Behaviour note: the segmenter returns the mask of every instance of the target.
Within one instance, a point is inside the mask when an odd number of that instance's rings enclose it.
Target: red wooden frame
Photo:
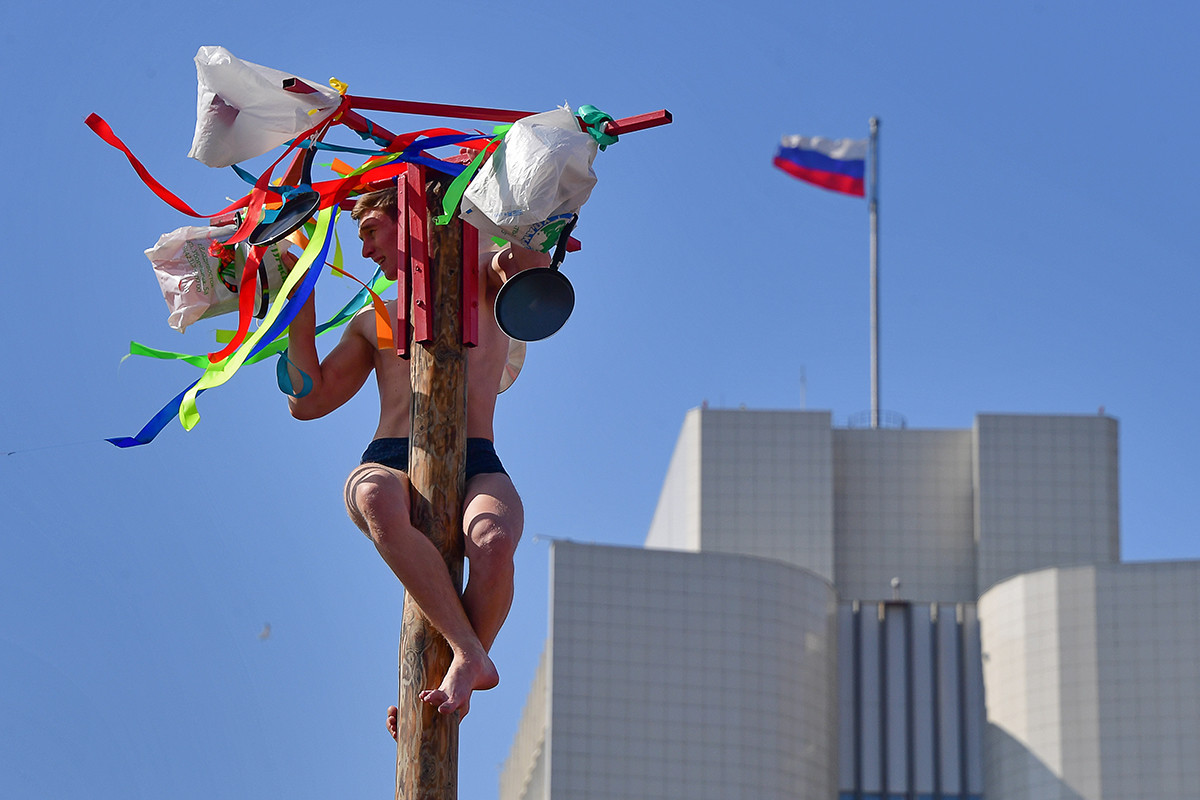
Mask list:
[[[402,175],[395,182],[397,193],[397,303],[394,342],[397,355],[404,358],[409,356],[410,339],[409,322],[409,306],[411,298],[411,265],[409,259],[409,244],[408,189],[406,177]]]
[[[395,342],[397,355],[408,358],[409,352],[409,301],[412,305],[413,340],[422,344],[432,341],[432,300],[427,248],[425,178],[424,166],[409,163],[397,182],[398,219],[397,224],[397,308]],[[522,111],[343,95],[344,103],[337,121],[358,133],[392,142],[398,137],[364,117],[354,109],[501,122],[513,122],[536,113]],[[479,277],[478,230],[463,222],[461,334],[464,346],[476,346],[478,341],[478,283]],[[668,110],[661,110],[605,122],[602,131],[613,136],[668,124],[674,119]],[[314,93],[317,89],[293,76],[282,81],[286,91],[304,94]],[[567,249],[570,253],[579,249],[579,242],[571,237]],[[229,224],[224,218],[219,223],[215,217],[212,224]],[[290,169],[295,170],[300,162],[298,157]],[[580,119],[581,130],[587,128]]]
[[[407,207],[409,258],[411,269],[411,283],[413,338],[417,343],[427,343],[433,341],[432,310],[432,294],[428,260],[427,235],[427,214],[424,166],[408,163],[404,177],[407,183]]]
[[[462,252],[462,285],[460,319],[462,344],[472,348],[478,344],[479,330],[479,279],[480,265],[478,239],[478,230],[471,224],[460,221],[462,228],[461,244]]]

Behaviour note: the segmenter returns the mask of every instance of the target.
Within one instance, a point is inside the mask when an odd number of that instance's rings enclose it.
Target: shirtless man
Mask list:
[[[289,327],[289,360],[312,379],[312,389],[302,397],[289,397],[290,412],[298,419],[316,419],[338,408],[357,393],[374,370],[380,398],[380,420],[372,441],[345,485],[345,503],[351,519],[374,542],[379,554],[451,647],[452,661],[439,688],[423,691],[420,697],[443,713],[468,712],[471,692],[495,687],[500,677],[488,654],[513,600],[513,555],[523,528],[523,504],[493,449],[493,418],[498,390],[507,361],[509,340],[495,323],[495,297],[502,282],[521,270],[549,264],[549,256],[511,246],[480,254],[480,306],[478,345],[468,350],[467,450],[466,479],[462,520],[470,578],[460,599],[437,547],[410,522],[407,438],[410,434],[411,388],[409,362],[377,346],[374,309],[364,309],[351,320],[337,345],[321,361],[315,347],[315,309],[311,298]],[[375,261],[390,280],[398,274],[396,190],[389,189],[360,196],[351,214],[358,222],[363,257]],[[395,708],[390,708],[388,725],[395,736]],[[293,386],[304,380],[292,370]],[[387,303],[394,319],[395,301]]]

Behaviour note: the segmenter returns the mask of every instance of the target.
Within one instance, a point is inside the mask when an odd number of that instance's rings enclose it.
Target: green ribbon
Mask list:
[[[492,144],[499,143],[510,128],[512,124],[504,124],[493,127],[493,137],[490,143],[482,149],[472,161],[448,186],[443,199],[443,214],[435,217],[435,224],[444,226],[450,222],[471,180],[477,172],[488,154]]]
[[[576,112],[586,125],[586,131],[598,142],[600,150],[605,150],[608,145],[618,142],[618,137],[604,132],[603,127],[604,123],[614,121],[612,116],[591,105],[581,105]]]
[[[129,355],[148,357],[164,360],[179,360],[201,369],[207,369],[210,365],[207,355],[195,355],[153,348],[135,341],[130,341]],[[321,335],[348,322],[356,313],[372,303],[369,290],[363,288],[342,308],[327,321],[317,326],[316,335]],[[280,353],[288,347],[287,337],[281,337],[247,359],[245,364],[254,364]],[[382,276],[378,270],[371,284],[371,290],[380,295],[395,283]],[[218,343],[228,342],[232,337],[234,332],[226,330],[216,330],[215,336]]]

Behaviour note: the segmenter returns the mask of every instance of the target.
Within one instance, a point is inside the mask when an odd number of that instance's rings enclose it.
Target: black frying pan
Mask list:
[[[575,299],[574,290],[566,276],[558,270],[565,257],[568,239],[578,219],[577,214],[562,228],[550,266],[525,270],[508,279],[498,291],[495,306],[496,320],[502,331],[512,339],[529,342],[547,338],[557,332],[566,322],[573,310]]]
[[[314,147],[308,147],[304,157],[301,185],[284,192],[285,202],[272,220],[259,223],[250,234],[247,240],[252,245],[258,246],[272,244],[284,238],[299,228],[316,213],[321,201],[320,194],[311,188],[311,169],[316,150]]]

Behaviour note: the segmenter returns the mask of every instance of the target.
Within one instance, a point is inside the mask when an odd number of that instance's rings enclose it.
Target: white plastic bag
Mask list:
[[[472,180],[462,199],[460,217],[486,234],[498,236],[528,249],[547,253],[555,244],[562,227],[586,202],[596,182],[592,164],[598,151],[597,142],[581,128],[569,106],[551,111],[526,117],[515,122],[496,151]]]
[[[336,111],[341,99],[337,90],[306,81],[316,91],[311,93],[294,93],[283,89],[283,81],[293,75],[240,60],[222,46],[201,46],[195,58],[198,83],[197,120],[190,156],[211,167],[225,167],[265,153],[315,126]]]
[[[198,319],[215,316],[238,310],[238,289],[249,248],[244,242],[231,246],[220,245],[236,231],[234,227],[217,228],[186,226],[162,235],[156,244],[144,252],[151,262],[170,313],[168,320],[170,326],[181,332]],[[269,297],[275,295],[287,276],[282,250],[276,245],[269,245],[264,253],[255,294],[255,315],[262,314],[262,276],[265,272]],[[223,258],[209,253],[214,249],[220,251]]]

